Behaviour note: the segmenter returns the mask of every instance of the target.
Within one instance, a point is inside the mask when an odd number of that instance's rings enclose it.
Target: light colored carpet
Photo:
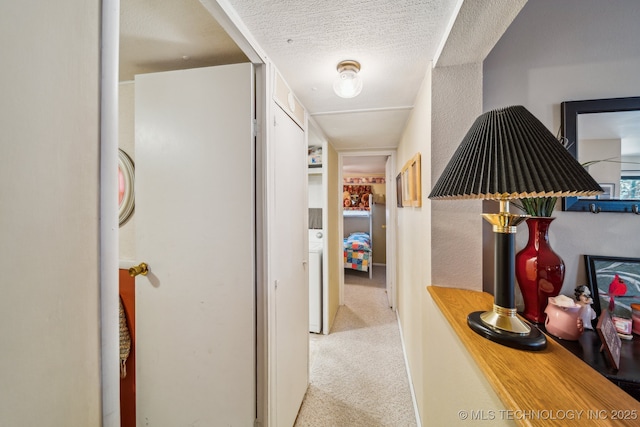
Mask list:
[[[332,332],[328,335],[311,335],[311,348],[310,384],[298,416],[295,426],[342,427],[375,427],[379,426],[400,427],[416,426],[414,410],[409,387],[395,312],[389,308],[385,288],[370,282],[366,284],[345,284],[345,305],[339,308]]]
[[[366,272],[348,269],[344,269],[345,284],[349,284],[362,285],[380,287],[386,287],[386,267],[381,265],[374,265],[373,270],[372,279],[368,278],[370,273]]]

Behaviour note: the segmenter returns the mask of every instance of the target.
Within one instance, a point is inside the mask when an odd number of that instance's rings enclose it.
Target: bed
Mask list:
[[[372,212],[369,203],[369,197],[371,194],[371,186],[363,185],[344,185],[343,200],[344,198],[343,215],[344,259],[344,268],[367,272],[369,273],[369,277],[372,278],[373,247],[372,236]]]
[[[344,239],[344,267],[355,270],[369,272],[371,276],[371,243],[370,234],[363,232],[354,232]]]

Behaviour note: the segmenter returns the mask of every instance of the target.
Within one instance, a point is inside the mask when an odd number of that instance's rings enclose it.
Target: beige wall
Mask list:
[[[514,426],[517,422],[507,420],[505,416],[500,416],[506,408],[474,360],[468,352],[449,323],[428,293],[425,291],[425,318],[424,341],[430,343],[428,350],[424,354],[425,375],[424,382],[427,388],[423,398],[423,408],[421,418],[423,426],[452,426],[468,424],[474,426]],[[461,414],[469,415],[469,419],[462,418]],[[472,416],[471,411],[476,411]]]
[[[500,404],[475,365],[439,313],[423,286],[430,284],[482,290],[482,268],[492,266],[493,235],[487,232],[479,213],[494,208],[491,203],[457,201],[427,201],[426,196],[471,124],[479,114],[490,109],[513,104],[524,104],[555,133],[559,126],[559,103],[564,100],[637,95],[637,71],[640,67],[640,50],[634,42],[640,11],[632,1],[621,1],[613,8],[596,0],[557,2],[549,0],[539,0],[527,4],[503,38],[483,64],[477,61],[459,61],[462,65],[440,66],[428,72],[398,150],[397,166],[401,166],[416,151],[422,151],[423,207],[398,209],[398,311],[419,410],[424,425],[458,425],[457,411],[471,407],[500,408]],[[558,212],[551,235],[552,244],[560,254],[566,254],[567,274],[564,291],[584,280],[581,253],[627,256],[640,253],[638,240],[628,238],[630,230],[638,229],[633,215]],[[527,232],[518,234],[518,245],[524,245]],[[428,263],[416,262],[420,254]],[[459,36],[461,26],[452,31]],[[598,24],[584,26],[584,21]]]
[[[444,201],[432,201],[432,242],[431,253],[433,269],[431,281],[434,285],[478,290],[482,290],[482,202],[475,200],[462,200]],[[432,87],[433,97],[432,118],[433,122],[432,137],[431,179],[434,185],[471,126],[482,110],[482,64],[467,64],[457,66],[441,67],[433,69]],[[429,191],[433,185],[427,185]]]
[[[372,207],[372,245],[373,255],[372,262],[375,264],[386,264],[386,208],[387,208],[386,204],[375,203]]]
[[[419,208],[407,207],[398,209],[398,277],[398,311],[416,398],[421,416],[442,409],[429,397],[433,392],[433,385],[450,379],[443,377],[440,365],[425,362],[435,345],[428,317],[432,315],[433,305],[429,304],[425,287],[432,284],[444,286],[482,290],[482,223],[480,202],[450,201],[429,201],[429,191],[481,109],[481,66],[476,64],[437,68],[428,71],[398,149],[397,167],[399,168],[418,151],[422,156],[422,194],[423,206]],[[445,408],[451,412],[461,402],[457,399],[446,399]]]
[[[118,123],[119,131],[118,138],[119,148],[123,150],[130,156],[135,165],[135,87],[134,82],[124,82],[119,84],[119,110]],[[135,240],[135,209],[128,221],[119,228],[119,242],[120,248],[119,255],[121,260],[136,261]]]
[[[428,194],[471,125],[482,111],[482,52],[487,52],[522,6],[522,1],[496,1],[491,3],[465,2],[445,46],[439,66],[427,72],[399,146],[396,166],[400,167],[417,152],[422,153],[422,208],[398,208],[398,312],[419,413],[424,425],[459,425],[458,411],[471,408],[501,408],[500,403],[451,329],[442,318],[425,289],[427,285],[433,285],[482,290],[483,238],[482,203],[477,201],[429,201]],[[495,16],[504,17],[496,21]],[[470,44],[476,48],[468,50]]]
[[[425,297],[425,287],[430,284],[431,270],[431,204],[426,197],[431,186],[429,159],[431,155],[431,74],[429,69],[415,102],[413,110],[403,134],[398,150],[396,161],[396,170],[400,170],[404,164],[419,151],[422,157],[422,207],[406,207],[397,209],[397,303],[398,314],[400,322],[413,384],[421,414],[424,413],[424,402],[425,390],[423,380],[425,341],[425,331],[426,325],[423,318]]]
[[[0,158],[0,252],[0,338],[0,426],[101,426],[99,275],[99,103],[100,1],[62,0],[56,2],[0,2],[0,39],[3,62],[0,72],[2,95],[0,102],[0,128],[2,132],[2,154]]]
[[[327,263],[327,267],[328,281],[324,281],[328,286],[328,306],[327,310],[328,316],[327,323],[329,327],[325,329],[324,333],[328,333],[335,319],[339,305],[339,288],[340,276],[343,271],[343,263],[342,238],[339,234],[340,207],[342,192],[338,180],[339,175],[338,154],[330,143],[326,143],[324,153],[326,161],[327,193],[327,228],[326,230],[328,251],[324,258]]]

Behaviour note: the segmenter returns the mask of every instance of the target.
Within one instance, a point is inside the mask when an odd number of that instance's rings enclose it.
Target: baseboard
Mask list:
[[[417,401],[413,384],[405,345],[402,328],[399,316],[397,310],[395,310],[396,317],[400,334],[403,355],[411,394],[417,426],[418,427],[422,427],[419,410],[418,409]]]

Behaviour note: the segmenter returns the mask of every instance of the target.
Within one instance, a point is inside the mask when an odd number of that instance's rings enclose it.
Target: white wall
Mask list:
[[[590,175],[599,183],[610,183],[615,185],[614,193],[611,197],[617,198],[619,195],[620,187],[619,183],[621,178],[621,163],[613,162],[603,162],[600,160],[619,158],[621,151],[621,139],[580,139],[579,144],[580,150],[578,160],[583,164],[587,162],[596,162],[592,164],[585,166]]]
[[[0,157],[0,324],[0,426],[97,426],[101,424],[99,277],[99,96],[100,1],[62,0],[54,2],[0,2],[0,50],[3,55],[0,77],[3,92],[0,101],[0,121],[2,153]]]
[[[309,208],[323,208],[326,194],[323,188],[323,178],[322,174],[308,174],[308,186]]]
[[[623,173],[627,173],[631,175],[640,175],[640,156],[626,156],[622,159],[630,163],[623,163],[621,166]]]
[[[484,62],[484,110],[517,104],[523,105],[535,115],[556,135],[560,125],[560,105],[562,101],[619,97],[640,95],[638,72],[640,68],[640,4],[635,0],[616,0],[604,2],[600,0],[530,0]],[[640,253],[640,240],[632,237],[640,228],[639,217],[631,214],[562,212],[558,207],[550,234],[551,245],[566,263],[566,275],[562,293],[570,294],[576,285],[586,283],[585,267],[582,258],[584,254],[638,257]],[[518,248],[523,247],[527,238],[526,227],[520,227],[517,240]]]

